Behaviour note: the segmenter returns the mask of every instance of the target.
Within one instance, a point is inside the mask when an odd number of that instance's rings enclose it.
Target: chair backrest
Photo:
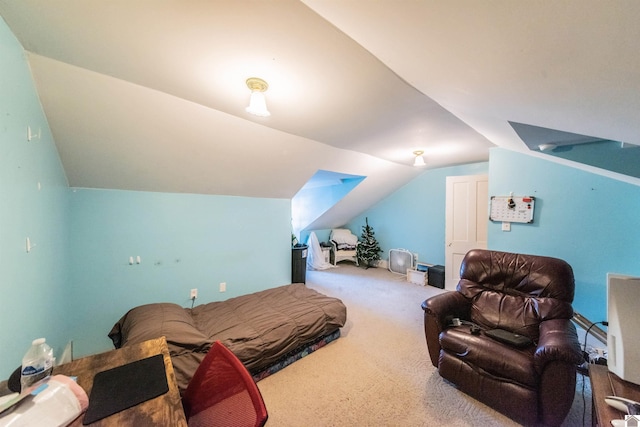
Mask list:
[[[215,426],[252,427],[259,427],[264,425],[268,417],[267,411],[258,387],[248,371],[239,359],[219,341],[216,341],[196,371],[183,396],[183,404],[189,427],[211,427]]]
[[[500,328],[526,335],[535,340],[538,340],[538,326],[541,321],[556,318],[571,318],[573,314],[572,304],[575,286],[573,272],[569,264],[558,258],[532,255],[528,255],[477,249],[467,253],[461,265],[460,278],[457,290],[472,301],[470,320],[486,328]]]
[[[352,233],[349,229],[332,229],[330,236],[330,240],[334,241],[337,245],[343,245],[341,244],[353,246],[356,245],[358,241],[358,237]]]

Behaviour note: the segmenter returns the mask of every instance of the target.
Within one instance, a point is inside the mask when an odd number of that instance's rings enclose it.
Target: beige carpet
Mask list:
[[[258,383],[269,413],[267,425],[272,427],[335,426],[518,426],[513,421],[458,391],[439,376],[429,359],[423,331],[423,313],[420,305],[423,300],[442,291],[429,285],[424,287],[406,282],[405,278],[383,269],[362,269],[343,262],[336,269],[307,272],[307,285],[323,293],[340,298],[347,307],[347,323],[343,329],[341,338]],[[564,425],[569,426],[590,425],[591,394],[587,379],[585,387],[586,414],[583,414],[582,376],[578,374],[578,386],[572,410]]]

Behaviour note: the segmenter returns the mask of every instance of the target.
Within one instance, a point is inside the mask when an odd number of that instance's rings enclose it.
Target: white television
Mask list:
[[[607,363],[609,371],[615,374],[624,380],[636,384],[640,384],[640,277],[627,276],[618,274],[607,273],[607,316],[608,320],[607,341]]]

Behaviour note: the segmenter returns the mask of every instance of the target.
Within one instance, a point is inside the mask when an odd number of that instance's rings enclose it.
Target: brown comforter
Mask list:
[[[134,308],[125,314],[114,326],[109,334],[116,348],[162,336],[166,338],[180,390],[184,392],[195,371],[213,342],[218,339],[241,360],[252,374],[262,371],[289,353],[335,331],[344,325],[346,320],[346,307],[339,299],[326,296],[301,284],[292,284],[234,298],[225,301],[208,303],[189,309],[170,303],[149,304]]]

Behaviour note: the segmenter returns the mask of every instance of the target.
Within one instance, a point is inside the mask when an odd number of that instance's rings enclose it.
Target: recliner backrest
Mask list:
[[[485,328],[500,328],[528,336],[534,340],[538,340],[538,326],[541,321],[556,318],[571,318],[573,314],[572,304],[575,288],[573,272],[569,264],[557,258],[476,249],[467,253],[461,265],[461,278],[456,290],[472,301],[470,316],[471,321]]]

